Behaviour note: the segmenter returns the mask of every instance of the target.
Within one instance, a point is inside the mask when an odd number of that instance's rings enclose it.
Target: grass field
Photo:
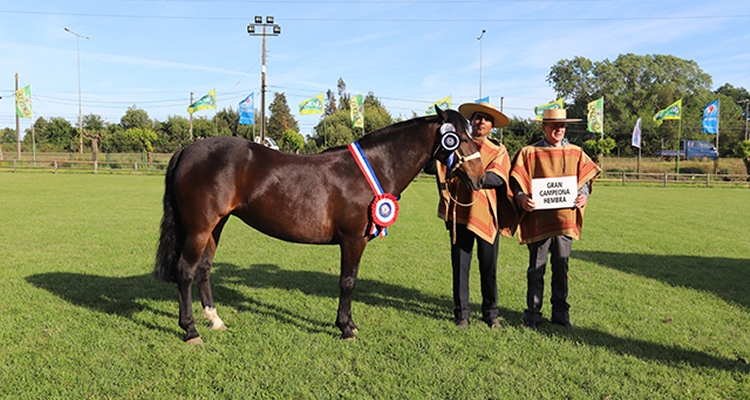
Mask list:
[[[570,276],[572,332],[546,324],[537,332],[519,327],[525,301],[526,250],[513,239],[501,240],[498,277],[500,313],[507,328],[492,331],[480,322],[478,269],[472,270],[472,304],[475,311],[468,330],[453,328],[448,235],[436,215],[437,192],[431,179],[412,184],[402,196],[400,217],[385,239],[372,241],[365,252],[354,297],[353,316],[360,329],[357,341],[340,341],[334,324],[338,291],[338,247],[289,244],[263,235],[232,218],[227,225],[216,258],[212,280],[218,311],[230,329],[223,332],[211,332],[195,307],[204,346],[185,345],[177,321],[177,287],[154,280],[151,275],[161,210],[162,180],[161,176],[24,173],[0,173],[0,261],[3,271],[0,288],[0,398],[112,398],[489,399],[735,399],[750,397],[750,302],[749,189],[594,186],[582,240],[573,244]],[[549,316],[548,299],[542,312]]]

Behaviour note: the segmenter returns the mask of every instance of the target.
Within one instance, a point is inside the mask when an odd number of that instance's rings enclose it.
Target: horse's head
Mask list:
[[[436,104],[435,109],[441,124],[435,147],[435,158],[449,168],[450,174],[456,176],[471,190],[478,190],[482,187],[485,178],[483,166],[478,149],[469,135],[469,126],[466,118],[456,111],[452,110],[441,110]]]

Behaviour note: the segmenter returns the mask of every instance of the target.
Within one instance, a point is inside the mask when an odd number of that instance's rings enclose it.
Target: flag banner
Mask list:
[[[352,128],[364,128],[364,109],[362,95],[361,94],[350,97],[350,116],[352,123]]]
[[[192,115],[194,112],[206,109],[216,109],[216,98],[215,89],[212,89],[209,93],[205,95],[195,102],[188,107],[188,112]]]
[[[638,118],[634,127],[634,129],[632,135],[632,143],[631,143],[633,147],[641,148],[641,118]]]
[[[246,98],[239,103],[239,124],[244,125],[254,125],[254,92],[251,92]]]
[[[594,133],[603,133],[603,97],[588,103],[587,130]]]
[[[543,116],[543,111],[547,109],[560,109],[564,108],[563,100],[564,99],[560,98],[555,101],[538,106],[534,108],[535,115],[537,120],[542,120]]]
[[[475,100],[474,102],[478,104],[479,103],[486,103],[491,104],[490,96],[486,96],[486,97]]]
[[[299,113],[304,115],[315,114],[322,114],[324,111],[324,101],[322,93],[314,97],[306,100],[305,100],[299,104]]]
[[[661,111],[654,115],[653,119],[659,126],[665,119],[681,119],[682,98],[680,99]]]
[[[451,97],[450,95],[445,98],[437,101],[429,106],[426,111],[426,115],[436,115],[435,106],[436,105],[442,110],[450,109],[451,107]]]
[[[706,106],[703,111],[702,130],[703,133],[718,134],[719,114],[719,98]]]
[[[31,91],[30,84],[24,87],[15,91],[15,95],[16,113],[20,118],[32,118],[33,113],[32,106]]]

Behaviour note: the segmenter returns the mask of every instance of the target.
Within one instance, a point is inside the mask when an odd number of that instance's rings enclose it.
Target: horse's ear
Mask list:
[[[442,122],[447,122],[449,121],[449,117],[447,113],[443,110],[441,110],[439,106],[436,104],[435,103],[434,108],[437,114],[441,119]]]

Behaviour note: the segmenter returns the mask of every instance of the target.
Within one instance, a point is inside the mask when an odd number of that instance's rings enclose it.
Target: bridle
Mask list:
[[[458,148],[460,145],[460,139],[453,124],[449,122],[444,122],[440,128],[440,146],[436,146],[433,156],[436,156],[441,151],[449,153],[446,160],[446,165],[449,169],[449,176],[452,175],[466,162],[474,159],[481,158],[480,153],[477,151],[472,154],[465,156],[458,152]]]

